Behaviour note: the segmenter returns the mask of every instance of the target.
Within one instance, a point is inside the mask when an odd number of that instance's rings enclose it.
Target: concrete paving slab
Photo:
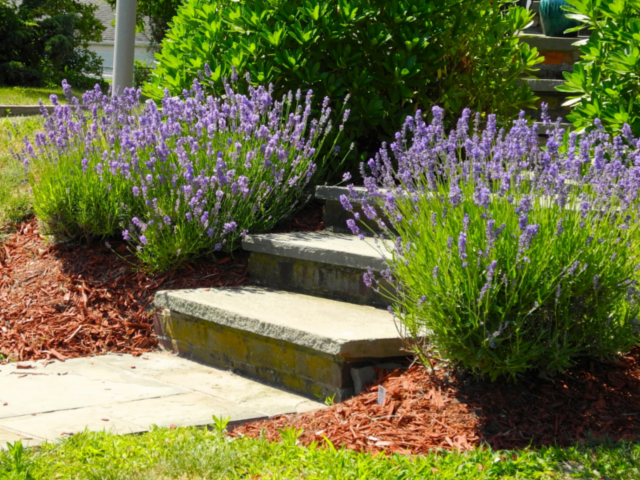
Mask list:
[[[191,391],[203,393],[210,396],[236,403],[246,408],[257,411],[264,416],[272,416],[291,412],[301,413],[325,407],[322,403],[311,401],[302,397],[238,375],[228,370],[215,369],[195,362],[188,362],[182,358],[164,353],[151,353],[138,357],[132,357],[128,355],[108,355],[96,357],[96,361],[102,362],[120,368],[129,369],[134,365],[136,373],[151,377],[155,380],[184,388]]]
[[[218,371],[208,366],[187,360],[169,353],[159,351],[157,352],[148,352],[143,355],[135,357],[131,355],[119,354],[108,354],[93,358],[92,361],[121,369],[136,375],[140,375],[146,377],[154,377],[159,374],[174,372],[188,373],[198,372],[213,373]]]
[[[67,410],[7,418],[0,420],[0,427],[20,432],[25,435],[43,438],[51,441],[63,438],[68,435],[81,432],[87,429],[93,431],[101,431],[106,430],[116,434],[126,434],[144,431],[148,429],[148,425],[143,426],[111,416],[107,416],[105,410],[101,408],[92,407]]]
[[[370,267],[377,271],[386,269],[385,257],[389,256],[388,251],[393,248],[393,241],[377,241],[371,237],[360,240],[356,235],[345,235],[316,232],[295,232],[293,233],[253,235],[246,236],[242,242],[243,248],[248,251],[321,263],[361,269],[365,270]]]
[[[94,406],[117,402],[130,401],[187,393],[186,389],[173,385],[167,384],[118,368],[85,358],[59,362],[44,367],[40,364],[30,369],[19,369],[17,364],[6,365],[0,371],[0,380],[2,387],[0,394],[0,405],[8,404],[0,407],[0,419],[25,415]]]
[[[89,429],[94,431],[109,430],[117,434],[123,434],[147,431],[151,425],[166,426],[206,425],[212,423],[212,416],[229,417],[235,422],[244,422],[281,413],[293,413],[323,407],[320,403],[246,379],[230,372],[199,364],[165,352],[152,352],[138,357],[114,354],[52,362],[20,362],[0,366],[0,449],[6,448],[6,443],[21,440],[25,446],[34,446],[46,441],[55,441],[69,434]]]
[[[287,342],[329,355],[337,355],[344,358],[380,358],[401,356],[403,346],[392,316],[385,310],[304,295],[252,287],[243,287],[235,289],[196,289],[157,292],[154,305],[188,316],[265,337]]]
[[[155,424],[160,427],[179,426],[202,426],[212,424],[214,415],[223,418],[230,417],[230,422],[242,422],[267,418],[264,414],[231,402],[195,392],[185,394],[153,399],[113,404],[99,408],[100,414],[112,418],[143,426],[144,430]]]
[[[164,382],[176,385],[214,397],[231,401],[243,407],[259,412],[263,415],[268,417],[291,412],[301,413],[322,408],[322,404],[302,398],[298,395],[280,390],[256,381],[253,381],[229,371],[205,369],[198,371],[172,371],[160,372],[155,378]]]
[[[22,434],[2,428],[0,428],[0,450],[3,450],[7,448],[7,443],[14,443],[20,440],[24,446],[30,447],[39,445],[44,442],[44,439],[38,437]]]

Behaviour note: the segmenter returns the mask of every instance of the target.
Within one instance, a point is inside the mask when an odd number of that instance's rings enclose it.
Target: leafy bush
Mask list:
[[[640,307],[636,282],[639,243],[638,200],[640,167],[634,165],[640,152],[636,147],[627,147],[619,136],[612,140],[600,127],[580,139],[572,132],[566,150],[561,150],[563,131],[557,127],[544,149],[538,145],[537,126],[530,127],[523,118],[516,120],[508,133],[496,129],[495,116],[490,116],[485,131],[478,129],[478,119],[469,134],[470,112],[466,109],[455,130],[446,136],[442,122],[443,110],[434,107],[434,121],[426,126],[419,113],[408,119],[397,140],[363,167],[367,195],[352,189],[352,198],[364,204],[363,212],[369,219],[377,219],[386,236],[397,239],[389,250],[387,279],[396,283],[394,310],[413,339],[424,335],[442,358],[457,362],[479,374],[514,377],[531,368],[553,373],[564,370],[583,354],[605,357],[628,351],[640,338],[637,316]],[[359,235],[359,228],[353,219],[349,226]],[[351,210],[350,200],[344,196],[343,204]],[[399,166],[394,168],[389,149]],[[366,282],[371,283],[371,274],[365,275]]]
[[[249,96],[237,94],[227,83],[225,99],[206,97],[199,82],[195,81],[185,100],[165,96],[161,112],[151,100],[140,112],[139,91],[127,89],[122,96],[104,96],[98,87],[84,95],[83,103],[90,113],[86,116],[75,99],[70,99],[71,106],[56,104],[55,113],[46,117],[45,131],[35,134],[35,147],[27,141],[23,161],[28,165],[36,213],[51,233],[77,238],[106,237],[122,231],[123,238],[138,243],[137,255],[150,269],[164,270],[217,250],[232,251],[246,232],[264,232],[293,211],[306,199],[303,189],[315,172],[318,150],[330,130],[328,99],[323,103],[321,119],[311,119],[311,91],[302,99],[300,91],[277,102],[264,87],[249,88]]]
[[[19,6],[7,0],[0,0],[0,85],[10,85],[31,86],[59,84],[64,77],[71,80],[78,86],[93,85],[102,74],[102,61],[95,53],[88,50],[89,41],[100,41],[104,26],[95,18],[94,12],[98,7],[75,0],[26,0],[21,2]]]
[[[297,0],[291,1],[255,0],[187,0],[179,11],[157,57],[158,64],[151,83],[144,92],[152,98],[162,98],[167,87],[172,94],[180,94],[208,63],[215,79],[228,76],[233,65],[238,71],[249,71],[256,83],[273,83],[277,95],[295,88],[308,89],[339,102],[350,94],[352,115],[345,129],[345,142],[357,141],[360,147],[378,149],[380,138],[391,137],[407,116],[419,108],[441,103],[454,114],[466,106],[504,113],[517,112],[516,108],[533,104],[536,98],[527,86],[520,85],[517,80],[539,62],[537,51],[520,42],[517,33],[530,22],[532,13],[518,7],[501,10],[506,1],[412,0],[389,1],[375,0]],[[212,91],[221,95],[223,87],[218,81]]]
[[[145,83],[148,82],[151,77],[153,66],[150,62],[144,62],[136,59],[134,62],[133,77],[134,75],[134,84],[133,82],[135,88],[142,88]]]
[[[629,125],[636,136],[640,134],[640,0],[567,0],[570,5],[570,16],[582,22],[580,28],[587,27],[591,32],[590,38],[580,46],[581,59],[574,67],[574,72],[564,72],[566,83],[556,89],[570,94],[568,105],[573,105],[572,112],[566,117],[579,129],[589,128],[595,119],[600,119],[607,129],[614,132],[621,132],[625,124]]]

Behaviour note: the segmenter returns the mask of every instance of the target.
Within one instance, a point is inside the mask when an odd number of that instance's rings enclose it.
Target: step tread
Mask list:
[[[360,269],[366,269],[370,267],[379,272],[387,267],[384,258],[387,253],[387,249],[392,248],[393,243],[389,241],[376,240],[371,238],[360,239],[354,235],[326,233],[322,232],[295,232],[297,233],[249,235],[244,238],[242,245],[245,250],[255,252],[316,262]]]
[[[401,355],[402,344],[393,316],[385,310],[299,294],[254,287],[243,287],[234,289],[195,289],[158,292],[155,297],[155,307],[163,307],[175,312],[274,339],[292,343],[323,353],[348,358],[381,358]]]
[[[543,51],[578,51],[580,47],[573,44],[589,37],[585,36],[571,37],[549,37],[538,31],[525,30],[524,32],[520,33],[522,40],[531,46]]]
[[[529,86],[534,92],[548,92],[561,93],[556,90],[556,87],[565,84],[564,80],[558,79],[523,79]]]
[[[349,193],[350,193],[348,188],[344,186],[326,185],[316,186],[315,194],[315,198],[321,200],[340,201],[340,196],[343,195],[347,196],[347,198],[351,199]],[[361,186],[352,187],[355,191],[360,196],[366,193],[366,188]]]

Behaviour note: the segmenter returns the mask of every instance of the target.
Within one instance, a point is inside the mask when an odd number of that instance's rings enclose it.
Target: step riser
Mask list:
[[[543,102],[548,104],[548,114],[554,122],[559,116],[564,120],[569,113],[571,113],[571,109],[567,107],[563,107],[562,104],[567,100],[567,96],[551,95],[541,92],[536,94],[541,98],[536,103],[537,109],[525,109],[525,113],[529,115],[533,118],[539,118],[541,113],[541,105]]]
[[[352,234],[347,225],[347,220],[354,218],[354,213],[345,210],[340,201],[328,199],[325,201],[323,221],[324,221],[326,230],[336,233],[347,234]],[[365,235],[370,236],[372,232],[377,233],[381,232],[378,226],[377,222],[367,219],[361,209],[360,205],[351,201],[354,211],[360,214],[360,219],[358,226],[361,232]],[[391,223],[387,220],[385,223],[388,225]],[[380,214],[380,208],[377,213]]]
[[[381,295],[365,285],[362,277],[365,270],[353,268],[256,252],[252,252],[249,262],[249,277],[252,283],[277,289],[363,305],[369,305],[383,308],[389,305],[389,301]]]
[[[380,358],[360,358],[355,361],[349,361],[341,357],[328,355],[291,343],[266,337],[199,319],[165,309],[155,315],[154,327],[162,347],[184,357],[216,367],[230,369],[235,373],[259,380],[273,386],[286,389],[312,399],[332,397],[336,401],[342,401],[354,395],[354,386],[350,369],[380,363]],[[383,361],[404,361],[406,357],[388,357]]]
[[[155,296],[154,328],[161,346],[182,356],[221,368],[226,368],[274,386],[292,391],[312,399],[332,397],[339,402],[354,394],[354,382],[350,370],[406,358],[403,342],[398,333],[398,326],[392,316],[384,310],[304,295],[250,286],[244,286],[236,289],[196,289],[158,292]]]

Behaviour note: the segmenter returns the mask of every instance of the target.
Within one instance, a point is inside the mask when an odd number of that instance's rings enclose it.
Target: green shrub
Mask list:
[[[539,62],[537,51],[520,42],[516,33],[530,22],[532,14],[519,7],[500,9],[509,2],[486,0],[465,3],[458,0],[292,0],[187,0],[179,11],[157,57],[158,65],[144,93],[153,98],[162,98],[165,89],[177,95],[209,64],[215,79],[230,77],[232,65],[241,73],[249,71],[256,84],[274,84],[276,96],[290,90],[311,88],[320,97],[328,96],[339,104],[350,94],[351,117],[345,128],[345,142],[357,141],[359,148],[376,151],[381,139],[390,138],[401,126],[406,116],[435,104],[445,106],[453,115],[466,106],[507,114],[534,103],[535,97],[528,88],[516,81]],[[213,93],[222,93],[222,84],[217,82]]]
[[[582,41],[580,61],[574,65],[574,72],[565,72],[565,84],[557,88],[560,92],[566,92],[572,94],[566,105],[572,105],[572,111],[567,117],[577,128],[582,130],[591,126],[596,118],[601,120],[603,124],[609,131],[620,132],[626,122],[635,134],[640,136],[640,0],[567,0],[571,7],[567,10],[572,12],[571,16],[583,23],[579,28],[586,27],[592,32],[588,41]]]
[[[118,234],[137,245],[136,254],[151,270],[166,270],[216,251],[233,251],[246,233],[265,232],[308,200],[305,186],[316,172],[319,150],[330,128],[327,124],[330,111],[327,99],[318,120],[311,115],[312,94],[290,94],[281,100],[275,100],[265,88],[250,88],[248,96],[238,94],[227,84],[225,98],[206,97],[197,80],[184,100],[167,96],[163,99],[161,112],[152,100],[140,107],[140,90],[126,89],[121,96],[107,97],[97,87],[83,96],[84,112],[76,99],[70,98],[70,86],[62,84],[69,99],[69,105],[56,105],[53,115],[45,115],[44,131],[35,134],[35,147],[28,139],[21,159],[28,166],[36,213],[50,233],[73,238],[103,238]]]
[[[153,69],[153,65],[148,62],[144,62],[139,60],[134,60],[134,68],[133,73],[134,77],[134,81],[133,83],[135,88],[142,88],[145,83],[148,82],[151,77]]]
[[[95,53],[88,50],[89,41],[100,41],[104,26],[93,16],[97,6],[83,3],[77,0],[38,0],[22,1],[19,6],[8,0],[0,0],[0,81],[0,85],[36,86],[43,85],[59,85],[64,77],[79,87],[89,87],[101,80],[102,70],[102,61]]]
[[[424,337],[439,356],[482,375],[515,377],[532,368],[552,373],[566,369],[582,356],[608,357],[627,352],[639,340],[637,272],[639,266],[640,228],[638,212],[639,176],[633,161],[639,150],[632,148],[626,157],[617,140],[611,141],[599,130],[577,142],[577,135],[572,133],[567,151],[559,151],[563,132],[554,132],[546,147],[538,146],[537,128],[528,127],[525,120],[516,121],[508,134],[496,132],[495,117],[490,116],[486,130],[469,133],[466,115],[449,137],[444,132],[441,112],[436,110],[432,124],[427,126],[418,115],[411,119],[390,149],[398,165],[396,169],[386,148],[368,165],[372,174],[364,176],[368,194],[362,201],[367,218],[387,218],[379,221],[385,236],[397,239],[389,247],[387,281],[396,281],[396,291],[391,292],[395,312],[407,328],[410,340]],[[417,352],[425,358],[430,354],[417,343]],[[359,233],[355,220],[348,222],[354,233]],[[349,199],[344,198],[345,208],[351,209]],[[371,273],[364,280],[371,285]]]

